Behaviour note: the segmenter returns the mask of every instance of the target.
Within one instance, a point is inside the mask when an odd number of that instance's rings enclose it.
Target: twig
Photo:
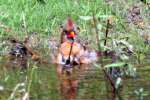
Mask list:
[[[104,68],[103,59],[103,54],[101,57],[101,63],[102,69],[104,73],[111,85],[113,89],[113,92],[116,93],[116,90],[115,85],[111,77],[106,71]],[[93,20],[96,33],[96,39],[99,51],[101,51],[100,43],[100,39],[99,38],[97,26],[96,19],[94,15],[94,12],[93,15]],[[108,29],[106,31],[106,37],[108,34]],[[108,20],[108,22],[107,25],[109,22]],[[108,27],[108,25],[106,26]]]
[[[108,18],[107,23],[107,24],[105,36],[104,46],[106,46],[107,42],[107,39],[109,30],[109,26],[110,20]],[[105,55],[107,56],[107,51],[105,51]]]
[[[110,20],[108,18],[107,23],[107,24],[105,36],[104,46],[106,46],[108,34],[109,30],[109,26]]]

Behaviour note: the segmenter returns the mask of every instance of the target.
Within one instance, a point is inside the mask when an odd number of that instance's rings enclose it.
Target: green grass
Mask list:
[[[57,34],[59,33],[56,33],[57,29],[62,22],[68,17],[66,16],[71,16],[77,23],[77,24],[81,25],[84,23],[80,21],[78,17],[81,16],[91,15],[93,14],[91,13],[96,11],[96,13],[103,14],[105,9],[102,8],[104,7],[101,0],[93,0],[95,1],[88,0],[90,1],[84,0],[79,1],[77,0],[47,0],[45,5],[38,2],[36,1],[38,0],[20,0],[16,1],[10,0],[2,0],[0,1],[0,6],[1,16],[0,18],[1,22],[13,29],[20,35],[20,34],[24,34],[22,31],[22,27],[21,27],[23,23],[23,15],[25,16],[25,20],[27,27],[27,29],[30,33],[30,31],[38,31],[39,33],[48,35],[53,34]]]

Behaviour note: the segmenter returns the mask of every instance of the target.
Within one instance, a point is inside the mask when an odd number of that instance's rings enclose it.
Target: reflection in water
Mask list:
[[[149,70],[144,70],[146,71],[140,70],[138,72],[141,78],[135,79],[123,79],[123,86],[120,91],[116,94],[112,94],[112,91],[107,91],[107,89],[106,85],[108,85],[103,76],[103,74],[100,69],[98,69],[91,67],[83,65],[80,70],[79,79],[77,98],[76,100],[150,100],[150,85],[149,76],[150,78]],[[58,93],[59,90],[56,90],[58,88],[57,85],[54,84],[56,80],[55,77],[54,70],[50,68],[43,64],[44,65],[41,64],[37,71],[38,75],[39,73],[39,77],[40,78],[36,77],[38,80],[34,80],[35,82],[34,86],[33,84],[33,89],[31,94],[30,94],[33,99],[36,99],[36,95],[41,98],[46,98],[49,100],[49,98],[52,98],[54,94]],[[10,94],[10,90],[4,90],[5,94],[4,93],[3,97],[7,96],[6,97]],[[6,73],[2,72],[3,69],[1,69],[0,73],[0,77],[3,79]],[[17,78],[16,77],[14,72],[14,78],[13,80],[13,76],[9,76],[13,81]],[[48,92],[53,90],[57,93],[52,94]],[[0,67],[5,67],[4,63],[0,63]],[[2,58],[1,61],[1,62],[5,62],[6,59]],[[10,85],[12,84],[8,84],[6,80],[5,84],[6,83],[12,88],[14,87]],[[40,85],[37,85],[37,82],[39,81],[42,83],[38,83]],[[8,74],[12,72],[7,71],[7,75]],[[84,75],[82,76],[87,78],[81,78],[81,75]],[[53,84],[49,84],[51,83],[48,81],[52,81]],[[108,86],[109,90],[111,89],[110,86]],[[59,98],[60,95],[57,94],[58,98]],[[55,66],[50,64],[50,65],[47,66]],[[61,100],[59,99],[52,99],[55,100]],[[10,63],[6,64],[10,66]],[[0,80],[1,84],[3,80]],[[52,88],[46,88],[48,87],[54,87]],[[38,92],[34,90],[38,90],[40,92]],[[41,94],[41,91],[43,91],[43,94]],[[34,65],[30,64],[32,68],[32,66]],[[43,88],[38,88],[41,87]]]
[[[65,67],[61,65],[57,65],[56,68],[60,83],[60,90],[63,100],[76,100],[76,98],[80,80],[78,79],[80,74],[83,74],[83,70],[84,71],[89,67],[86,65],[80,65],[72,66],[74,67],[67,69],[69,68],[65,69],[62,67]]]
[[[116,93],[112,92],[112,88],[109,82],[105,81],[106,80],[105,77],[101,77],[105,75],[99,70],[101,69],[96,69],[93,71],[89,71],[86,77],[90,77],[82,80],[81,79],[80,86],[78,95],[78,99],[76,100],[150,100],[150,82],[148,76],[149,78],[148,70],[144,71],[142,70],[138,70],[138,73],[140,77],[135,79],[136,78],[123,78],[122,82],[123,84]],[[141,88],[143,88],[142,92],[141,89]],[[89,70],[93,70],[92,68]],[[146,75],[147,77],[145,77]]]

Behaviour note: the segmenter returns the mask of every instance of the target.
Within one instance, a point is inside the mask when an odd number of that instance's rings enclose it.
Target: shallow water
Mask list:
[[[11,64],[7,64],[6,59],[1,57],[1,61],[0,66],[1,67],[0,74],[0,87],[1,87],[5,88],[2,90],[0,90],[0,100],[7,100],[10,96],[12,93],[15,86],[19,83],[25,83],[25,87],[22,87],[26,90],[24,91],[29,91],[31,100],[61,100],[61,98],[59,88],[59,81],[57,77],[55,69],[55,65],[51,64],[40,64],[28,60],[28,69],[26,70],[21,70],[17,68],[19,67],[13,67],[12,69],[12,66],[16,66]],[[133,79],[129,78],[123,80],[123,86],[122,90],[116,98],[112,97],[112,95],[109,91],[108,93],[106,87],[107,89],[105,78],[104,80],[104,75],[101,70],[94,67],[90,67],[90,69],[84,73],[83,77],[81,79],[80,77],[80,82],[78,92],[77,100],[150,100],[150,76],[149,71],[150,73],[150,68],[149,66],[146,70],[142,69],[143,70],[137,68],[138,75],[138,79]],[[24,92],[18,92],[22,89],[18,89],[18,90],[15,94],[14,98],[18,98],[23,96]],[[142,90],[141,95],[137,93],[141,90]]]
[[[102,76],[103,76],[101,72],[99,78],[100,79],[95,78],[91,78],[85,81],[81,82],[81,86],[82,85],[79,90],[80,96],[79,95],[79,100],[150,100],[150,81],[148,73],[150,70],[142,71],[140,70],[139,72],[138,70],[139,78],[135,79],[124,79],[123,82],[123,87],[122,89],[116,97],[113,97],[111,92],[107,92],[106,82]],[[143,89],[143,93],[142,91],[141,96],[136,94],[136,92],[141,90],[142,89]]]

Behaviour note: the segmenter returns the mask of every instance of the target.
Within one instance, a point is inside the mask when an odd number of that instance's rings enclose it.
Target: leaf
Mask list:
[[[102,29],[102,25],[100,24],[98,24],[97,27],[100,31]]]
[[[142,93],[144,90],[143,88],[140,88],[139,91],[140,92]]]
[[[97,68],[101,68],[101,65],[94,63],[94,66]]]
[[[119,56],[121,57],[120,58],[123,60],[129,60],[129,57],[124,54]]]
[[[132,64],[128,64],[128,69],[126,73],[127,74],[130,76],[135,77],[137,76],[136,68],[135,67],[134,68]]]
[[[122,82],[122,79],[119,77],[118,77],[115,84],[115,88],[117,89],[121,86]]]
[[[92,19],[94,17],[90,16],[79,16],[80,19],[87,21]]]
[[[4,87],[0,85],[0,91],[3,91],[4,89]]]
[[[140,61],[144,60],[145,56],[144,54],[140,54]]]
[[[133,50],[133,46],[126,41],[125,40],[121,40],[117,42],[121,43],[127,47],[131,50]]]
[[[115,16],[111,15],[96,15],[96,18],[104,18],[105,19],[110,18],[114,18],[115,20]],[[89,20],[93,19],[93,17],[91,16],[79,16],[79,18],[86,21]]]
[[[106,65],[103,67],[106,68],[117,67],[121,67],[126,64],[123,62],[117,62],[119,63],[114,63]]]
[[[112,22],[117,20],[116,16],[112,15],[96,15],[96,18],[109,19],[111,23]]]

